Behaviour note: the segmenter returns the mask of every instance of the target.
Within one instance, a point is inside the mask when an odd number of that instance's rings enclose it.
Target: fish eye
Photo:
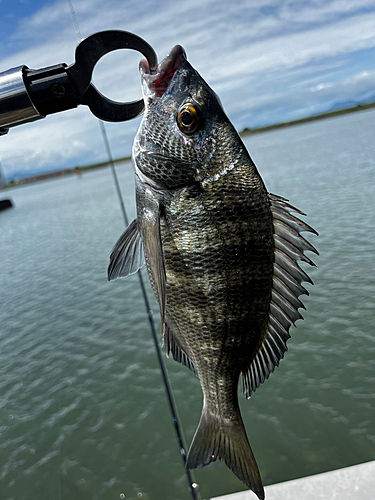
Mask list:
[[[180,107],[178,112],[177,119],[177,123],[181,131],[186,134],[193,134],[198,128],[200,123],[199,114],[200,114],[196,107],[191,104],[185,104]]]

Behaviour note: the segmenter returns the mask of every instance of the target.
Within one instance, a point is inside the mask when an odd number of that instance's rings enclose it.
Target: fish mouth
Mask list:
[[[155,70],[152,71],[147,60],[141,60],[139,68],[143,80],[143,91],[145,96],[161,98],[166,90],[175,73],[183,62],[187,60],[185,50],[180,45],[176,45],[166,57],[160,62]]]

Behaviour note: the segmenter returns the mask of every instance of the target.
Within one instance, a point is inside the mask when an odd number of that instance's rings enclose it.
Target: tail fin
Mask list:
[[[186,468],[189,469],[201,468],[218,459],[224,460],[226,464],[238,478],[256,494],[260,500],[264,500],[265,496],[263,487],[258,467],[247,437],[240,413],[238,411],[238,417],[233,422],[229,423],[210,413],[204,407],[199,425],[190,448],[187,459]]]

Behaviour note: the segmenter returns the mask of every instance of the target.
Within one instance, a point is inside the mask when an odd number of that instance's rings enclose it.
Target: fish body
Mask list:
[[[301,283],[310,279],[298,265],[297,259],[313,264],[304,254],[304,250],[317,251],[300,235],[301,231],[315,231],[290,212],[302,213],[288,204],[285,199],[269,194],[246,148],[223,110],[219,98],[189,63],[182,48],[178,45],[159,66],[157,72],[151,72],[145,60],[141,65],[146,111],[133,145],[133,159],[136,183],[137,217],[121,237],[113,249],[108,275],[110,279],[135,273],[142,264],[142,248],[151,285],[159,303],[166,352],[198,374],[204,399],[201,419],[187,457],[187,468],[200,468],[217,459],[222,459],[242,481],[262,499],[264,495],[261,477],[244,428],[238,404],[238,384],[241,374],[246,398],[267,378],[284,355],[290,325],[302,317],[297,309],[303,306],[297,296],[307,292]]]

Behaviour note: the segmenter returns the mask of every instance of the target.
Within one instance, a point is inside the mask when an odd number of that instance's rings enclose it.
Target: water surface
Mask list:
[[[81,179],[65,177],[0,193],[12,198],[16,207],[0,214],[0,498],[16,500],[52,499],[81,500],[128,499],[183,500],[189,498],[186,482],[137,276],[109,283],[105,276],[110,250],[124,228],[119,205],[109,168],[85,173]],[[319,238],[309,238],[322,254],[315,260],[319,268],[310,272],[315,286],[307,285],[311,295],[305,299],[305,320],[296,323],[284,361],[248,402],[241,397],[243,419],[266,485],[375,459],[375,337],[373,331],[375,316],[375,261],[373,215],[375,211],[375,110],[247,137],[245,142],[270,192],[282,195],[308,214],[306,221],[320,232]],[[199,420],[202,401],[200,385],[193,373],[171,360],[166,361],[187,447]],[[220,462],[195,472],[203,499],[245,489],[242,483]],[[129,217],[134,217],[134,190],[131,164],[123,164],[118,171]],[[159,330],[156,304],[148,286],[149,295]]]

